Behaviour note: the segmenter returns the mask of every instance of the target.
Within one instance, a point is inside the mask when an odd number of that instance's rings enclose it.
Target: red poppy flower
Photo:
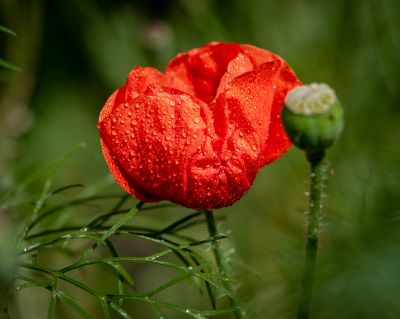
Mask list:
[[[167,200],[195,209],[219,208],[232,205],[250,188],[260,168],[282,156],[291,145],[281,125],[280,113],[287,91],[301,84],[285,61],[271,52],[248,45],[240,45],[233,43],[210,43],[177,56],[168,64],[164,74],[153,68],[135,67],[128,76],[127,82],[110,97],[101,111],[98,125],[100,132],[102,149],[107,163],[115,179],[126,192],[145,202]]]

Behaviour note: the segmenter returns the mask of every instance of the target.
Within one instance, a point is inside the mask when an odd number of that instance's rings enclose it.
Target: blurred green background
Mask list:
[[[157,67],[162,70],[174,55],[210,41],[223,41],[253,44],[279,54],[289,63],[303,82],[327,82],[336,90],[346,112],[346,128],[340,140],[328,153],[330,177],[327,186],[311,318],[400,318],[400,14],[400,2],[396,0],[341,0],[331,1],[309,0],[150,0],[144,1],[112,0],[0,0],[0,24],[17,32],[17,37],[0,33],[0,56],[19,66],[21,73],[0,69],[0,186],[3,191],[15,186],[28,175],[83,141],[86,145],[56,172],[54,184],[60,186],[76,183],[98,185],[109,179],[108,170],[102,157],[96,125],[99,112],[108,96],[123,83],[129,71],[136,65]],[[254,308],[261,318],[293,319],[296,308],[304,249],[308,182],[308,168],[302,153],[292,148],[286,156],[261,171],[254,185],[246,196],[232,207],[224,210],[228,218],[223,228],[231,231],[231,246],[235,248],[233,267],[236,271],[240,296]],[[24,298],[30,313],[22,318],[44,318],[47,312],[46,298],[39,302],[32,293]],[[135,318],[151,319],[150,315],[136,314]],[[31,193],[37,194],[42,190],[32,185]],[[246,269],[243,264],[250,266],[255,272]],[[144,276],[152,276],[151,269]]]

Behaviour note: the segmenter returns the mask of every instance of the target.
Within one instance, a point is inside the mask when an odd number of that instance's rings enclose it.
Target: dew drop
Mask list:
[[[168,134],[166,137],[165,135],[165,140],[170,141],[171,139],[171,138]]]
[[[114,136],[118,135],[117,134],[117,133],[114,129],[112,132],[113,137]]]
[[[244,134],[241,130],[239,133],[240,138],[241,137],[245,136],[244,135]]]
[[[252,145],[251,148],[254,152],[255,151],[258,149],[257,145]]]
[[[201,123],[200,122],[200,118],[199,117],[195,117],[194,119],[194,123],[197,124]]]
[[[173,119],[175,118],[175,114],[170,114],[170,118]]]
[[[176,105],[175,101],[171,100],[169,103],[170,106],[173,107]]]

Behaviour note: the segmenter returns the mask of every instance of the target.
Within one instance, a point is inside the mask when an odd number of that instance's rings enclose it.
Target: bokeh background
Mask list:
[[[21,73],[0,69],[0,188],[4,191],[16,185],[32,172],[41,168],[65,152],[84,142],[86,147],[77,152],[56,171],[53,184],[60,186],[78,183],[88,185],[102,185],[111,180],[101,153],[96,125],[99,112],[108,96],[123,83],[128,72],[136,65],[156,67],[163,70],[173,55],[211,41],[249,43],[278,53],[289,63],[303,82],[326,82],[335,88],[345,110],[346,127],[340,140],[328,153],[330,165],[322,224],[321,240],[312,308],[313,318],[370,318],[389,319],[400,318],[400,13],[400,2],[396,0],[342,0],[330,1],[308,0],[150,0],[144,1],[112,0],[0,0],[0,24],[17,32],[17,38],[0,32],[0,56],[19,66]],[[228,218],[222,227],[230,233],[230,247],[235,249],[232,258],[240,296],[254,308],[261,318],[293,318],[295,312],[304,251],[308,182],[308,170],[303,153],[292,148],[286,156],[261,171],[253,187],[241,201],[223,211]],[[34,293],[25,295],[22,318],[44,318],[47,314],[46,296],[40,299]],[[32,197],[42,190],[34,182],[30,190]],[[150,313],[135,313],[135,318],[152,318]],[[144,277],[149,278],[155,275],[156,270],[148,269]],[[0,228],[4,231],[6,220],[17,220],[8,215]],[[181,301],[185,302],[185,295],[176,291]],[[159,214],[160,220],[168,219],[169,215]],[[74,318],[71,314],[59,318]]]

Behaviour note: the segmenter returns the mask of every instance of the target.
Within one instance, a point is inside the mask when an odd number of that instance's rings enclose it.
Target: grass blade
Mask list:
[[[111,319],[110,309],[109,308],[109,304],[106,299],[107,298],[100,298],[100,303],[103,311],[104,319]]]
[[[54,191],[51,192],[50,196],[52,196],[56,194],[72,188],[83,187],[85,186],[82,184],[72,184],[70,185],[69,185],[59,188]]]
[[[120,218],[110,229],[103,233],[103,234],[99,240],[97,240],[85,254],[86,258],[90,256],[98,246],[108,238],[114,234],[120,227],[126,223],[140,210],[144,203],[143,202],[139,202],[136,206],[137,207],[133,208],[127,213]]]
[[[58,292],[58,297],[64,302],[70,306],[76,312],[83,318],[86,319],[92,319],[92,317],[81,307],[76,299],[72,297],[61,291]]]
[[[56,289],[52,289],[52,297],[50,303],[48,315],[48,319],[53,319],[55,318],[55,314],[57,298],[57,293]]]
[[[132,319],[132,317],[124,310],[118,305],[112,302],[110,304],[111,308],[112,308],[123,318],[128,319]]]
[[[5,60],[0,58],[0,66],[10,70],[19,72],[22,70],[19,67],[14,64],[9,62]]]
[[[185,217],[184,217],[173,223],[163,229],[159,231],[159,234],[170,233],[174,230],[179,226],[185,223],[190,220],[199,216],[202,215],[202,212],[197,211]]]
[[[31,229],[37,224],[44,219],[49,217],[54,214],[59,212],[66,208],[70,208],[72,206],[76,206],[85,204],[88,202],[97,200],[112,199],[121,197],[121,195],[119,194],[112,194],[110,195],[101,195],[85,197],[72,200],[60,205],[58,205],[44,212],[39,216],[37,218],[31,225]]]
[[[6,33],[11,35],[13,36],[17,36],[17,34],[15,32],[10,29],[0,25],[0,32]]]
[[[51,183],[48,179],[44,185],[42,193],[39,198],[36,202],[31,214],[27,220],[22,231],[22,234],[18,237],[18,241],[17,246],[19,249],[23,239],[25,239],[34,222],[37,218],[39,214],[40,209],[41,209],[45,202],[49,197],[49,191]]]

